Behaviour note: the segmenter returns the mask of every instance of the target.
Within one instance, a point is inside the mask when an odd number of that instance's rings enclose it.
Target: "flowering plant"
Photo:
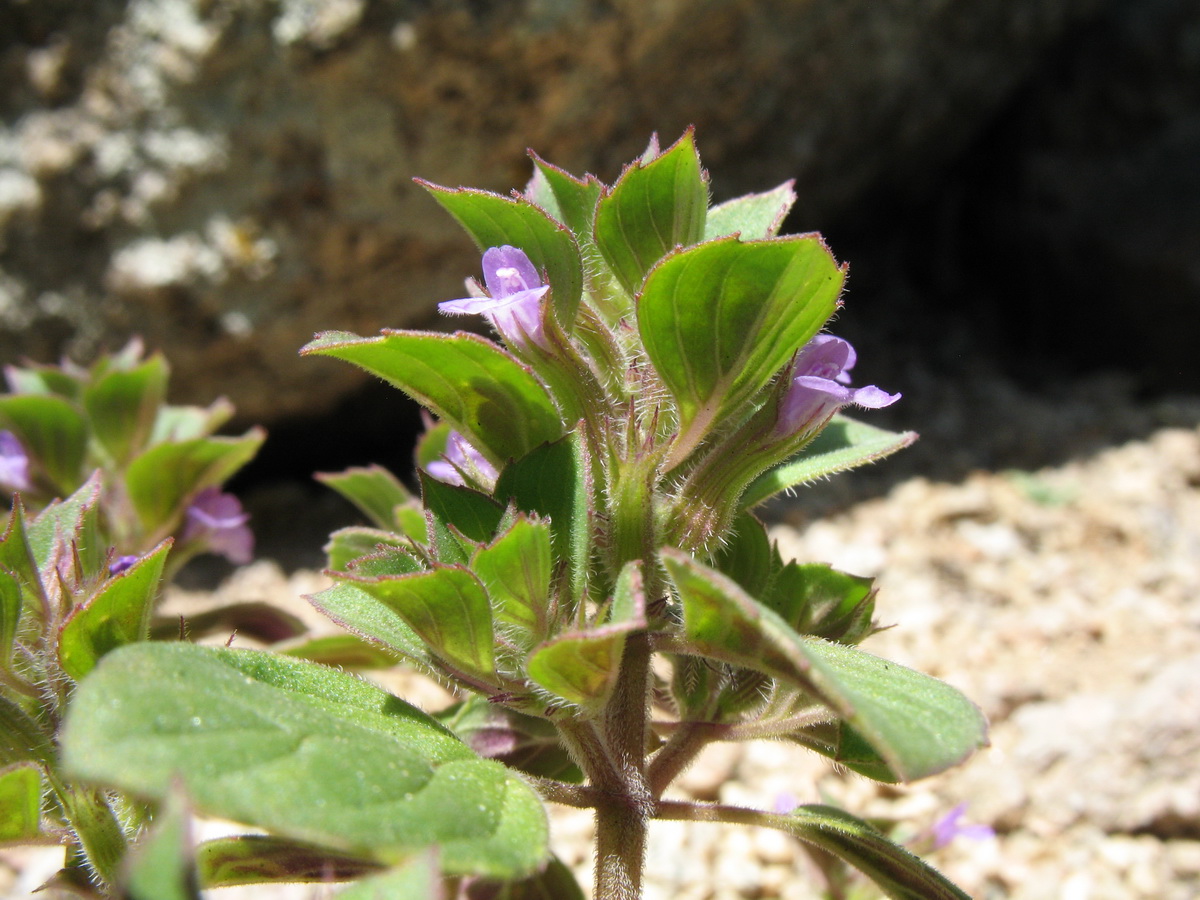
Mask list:
[[[987,740],[978,708],[942,682],[858,650],[875,629],[872,582],[819,565],[785,561],[751,510],[777,493],[892,453],[914,440],[842,416],[845,407],[879,408],[900,398],[875,386],[849,387],[854,350],[822,330],[839,306],[845,271],[816,234],[778,236],[794,197],[790,184],[713,206],[691,132],[664,151],[655,143],[611,185],[572,176],[534,156],[534,180],[514,197],[425,184],[483,251],[483,284],[468,282],[469,297],[441,304],[444,314],[484,316],[500,342],[464,332],[385,331],[376,337],[324,332],[302,351],[352,362],[408,393],[436,416],[417,449],[419,498],[388,472],[372,467],[322,477],[372,521],[334,533],[327,548],[332,586],[309,599],[359,640],[374,654],[433,674],[463,699],[435,718],[344,672],[267,653],[158,644],[110,653],[82,686],[67,722],[64,757],[73,774],[146,796],[166,799],[177,784],[198,810],[268,830],[237,844],[243,879],[369,878],[343,896],[583,896],[569,871],[550,854],[543,800],[595,810],[595,898],[639,898],[647,828],[656,818],[725,821],[777,828],[855,865],[895,898],[964,897],[937,872],[860,819],[824,805],[802,805],[785,813],[664,799],[665,788],[712,741],[789,739],[877,781],[925,778],[960,762]],[[135,871],[167,880],[197,864],[209,885],[236,880],[212,862],[236,854],[230,841],[192,855],[170,815],[148,843],[165,851]]]
[[[254,543],[238,500],[219,486],[254,455],[264,436],[258,428],[233,439],[212,434],[233,412],[224,400],[205,409],[166,405],[167,367],[161,356],[144,357],[136,341],[117,354],[103,356],[88,369],[75,365],[6,367],[9,392],[0,397],[0,490],[13,497],[0,538],[0,809],[0,841],[59,841],[68,847],[67,864],[53,883],[76,894],[110,890],[118,883],[121,857],[151,812],[144,803],[81,783],[61,770],[56,750],[60,727],[77,686],[111,650],[155,636],[178,636],[180,624],[156,622],[153,616],[161,585],[190,557],[201,552],[217,552],[238,563],[249,561]],[[209,618],[236,621],[245,612],[230,608]]]

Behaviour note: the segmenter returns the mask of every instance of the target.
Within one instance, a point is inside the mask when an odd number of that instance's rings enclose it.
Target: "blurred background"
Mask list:
[[[859,379],[907,395],[876,421],[923,431],[925,443],[896,466],[804,501],[844,503],[846,491],[871,492],[917,472],[953,480],[975,467],[1036,466],[1188,416],[1178,403],[1142,404],[1200,389],[1200,357],[1193,349],[1200,292],[1200,4],[1184,0],[125,0],[0,0],[0,361],[87,359],[137,333],[171,360],[174,401],[206,402],[221,394],[236,402],[240,424],[265,423],[273,437],[237,488],[291,485],[266,503],[334,503],[306,484],[311,471],[376,460],[407,473],[416,410],[345,364],[296,355],[315,331],[454,326],[433,312],[479,265],[472,243],[412,179],[506,191],[523,187],[531,171],[526,148],[573,172],[591,171],[610,183],[656,131],[666,144],[694,124],[716,201],[795,178],[799,201],[785,231],[820,230],[851,269],[846,307],[834,330],[860,345]],[[1112,411],[1128,400],[1146,415]]]

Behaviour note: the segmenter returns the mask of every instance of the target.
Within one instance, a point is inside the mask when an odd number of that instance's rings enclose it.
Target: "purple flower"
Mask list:
[[[542,281],[536,269],[525,253],[518,248],[507,245],[488,249],[483,256],[483,269],[485,282],[489,296],[458,299],[439,303],[439,311],[445,314],[483,314],[509,346],[523,346],[527,340],[545,348],[546,340],[542,326],[542,299],[549,289]]]
[[[991,827],[983,824],[960,825],[959,821],[966,812],[967,804],[962,802],[932,825],[931,832],[934,844],[934,849],[939,849],[945,846],[957,838],[965,838],[971,840],[983,840],[995,837],[995,832]]]
[[[109,569],[110,575],[115,576],[125,572],[142,558],[135,555],[121,555],[114,558],[109,564]]]
[[[249,518],[234,495],[221,492],[216,486],[205,489],[198,494],[187,509],[185,515],[186,522],[182,536],[183,541],[203,541],[209,551],[225,556],[230,562],[238,565],[250,562],[253,556],[254,536],[246,524]]]
[[[13,433],[7,430],[0,430],[0,486],[12,491],[22,491],[29,490],[32,484],[29,478],[30,460],[22,444]]]
[[[482,484],[494,483],[498,475],[496,468],[473,446],[458,431],[450,431],[447,437],[446,447],[442,459],[431,462],[425,468],[430,476],[445,483],[461,486],[465,484],[464,473]]]
[[[791,373],[792,381],[780,407],[775,431],[779,436],[803,433],[822,423],[846,404],[868,408],[882,408],[901,398],[900,393],[890,394],[873,385],[853,389],[847,386],[850,380],[848,373],[856,363],[856,352],[847,341],[830,335],[814,336],[796,355]]]

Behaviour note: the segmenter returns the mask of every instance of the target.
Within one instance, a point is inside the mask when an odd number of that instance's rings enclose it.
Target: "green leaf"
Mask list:
[[[151,614],[157,596],[159,584],[171,542],[169,538],[135,563],[127,570],[112,578],[94,595],[72,612],[61,629],[58,650],[63,671],[77,681],[89,673],[103,655],[123,645],[148,638]]]
[[[632,295],[639,292],[647,272],[665,255],[677,247],[694,244],[703,238],[707,205],[707,185],[690,128],[676,144],[650,162],[639,161],[628,167],[611,189],[604,192],[596,208],[594,226],[595,241],[605,260],[626,290]]]
[[[353,467],[339,473],[318,473],[314,476],[317,480],[336,491],[353,504],[379,529],[393,529],[396,524],[394,513],[395,507],[411,501],[413,497],[400,481],[388,470],[376,465],[365,467]]]
[[[781,737],[792,740],[829,758],[855,772],[877,781],[892,784],[902,781],[875,749],[856,731],[843,720],[806,727]]]
[[[748,487],[740,501],[743,508],[751,508],[779,493],[833,474],[876,461],[910,445],[918,438],[915,432],[892,432],[862,423],[839,414],[801,452],[760,476]]]
[[[514,503],[519,510],[536,513],[550,521],[554,559],[568,561],[572,597],[582,597],[587,580],[591,546],[589,540],[589,521],[592,515],[592,485],[591,464],[581,433],[573,432],[563,439],[537,448],[502,471],[493,494],[502,504]]]
[[[190,809],[181,790],[172,790],[168,796],[165,807],[155,819],[153,829],[141,838],[131,851],[125,865],[124,889],[122,893],[123,900],[201,900],[197,869],[193,856],[194,847],[191,832]]]
[[[970,900],[969,896],[934,869],[908,851],[892,842],[869,824],[837,808],[821,805],[806,805],[798,808],[785,818],[791,821],[784,828],[799,839],[816,846],[846,861],[868,876],[894,900]]]
[[[42,606],[39,600],[42,590],[39,573],[28,538],[28,523],[24,507],[18,496],[7,519],[3,535],[0,539],[0,570],[13,574],[23,592],[24,602],[29,604],[37,610]]]
[[[104,885],[113,885],[119,877],[121,865],[128,849],[129,840],[113,807],[120,800],[101,791],[70,784],[66,784],[54,791],[73,837],[72,852],[81,855],[83,864],[92,879]]]
[[[112,369],[84,389],[83,403],[96,438],[116,465],[122,465],[148,441],[160,407],[165,399],[168,375],[166,362],[161,356],[157,355],[129,370]]]
[[[264,431],[256,427],[240,437],[208,437],[173,443],[158,444],[135,457],[126,468],[125,482],[129,497],[145,531],[152,532],[166,526],[182,513],[186,502],[204,488],[220,485],[254,457],[266,436]]]
[[[311,342],[300,352],[336,357],[355,364],[391,383],[449,423],[499,468],[511,458],[519,458],[543,442],[557,440],[564,431],[551,397],[528,368],[487,339],[461,332],[451,336],[431,333],[386,331],[378,338],[363,338],[340,332],[326,332]]]
[[[504,507],[488,496],[467,487],[439,481],[422,471],[419,475],[423,504],[445,524],[454,526],[465,538],[477,543],[486,543],[493,538],[504,512]]]
[[[98,506],[102,490],[101,474],[97,471],[90,479],[65,500],[55,500],[25,527],[25,536],[34,561],[39,570],[45,568],[58,553],[69,552],[70,545],[74,543],[85,563],[85,572],[94,572],[105,551],[98,534]]]
[[[333,667],[355,669],[379,669],[393,667],[401,658],[398,654],[388,650],[376,642],[370,641],[353,634],[333,634],[319,636],[272,647],[273,651],[293,657]]]
[[[353,633],[378,644],[426,668],[432,666],[432,659],[421,639],[397,612],[351,582],[337,581],[332,587],[305,598],[330,619]]]
[[[530,634],[540,634],[545,626],[545,615],[549,598],[552,569],[551,532],[546,523],[519,514],[508,530],[502,533],[490,545],[477,549],[469,566],[486,587],[497,622],[519,628]]]
[[[337,570],[345,570],[351,562],[365,556],[377,553],[381,547],[388,547],[400,550],[412,549],[410,542],[393,532],[372,528],[352,526],[334,531],[324,549],[327,555],[329,568]]]
[[[0,844],[28,841],[39,837],[43,788],[41,769],[33,763],[26,762],[0,767]]]
[[[791,180],[770,191],[737,197],[708,210],[703,240],[711,240],[736,234],[744,241],[764,239],[776,235],[796,199]]]
[[[76,491],[83,479],[88,437],[88,425],[82,413],[75,404],[59,396],[47,394],[0,396],[0,424],[14,433],[31,459],[35,473],[40,468],[61,496]]]
[[[530,775],[578,783],[583,780],[583,775],[562,744],[556,726],[546,719],[523,714],[507,707],[489,702],[487,698],[474,696],[438,714],[437,718],[481,756],[497,760],[512,768]]]
[[[208,889],[253,884],[338,881],[358,878],[380,871],[380,864],[372,860],[304,842],[268,835],[239,835],[206,841],[197,848],[196,861],[202,885]]]
[[[33,762],[47,768],[53,767],[55,760],[55,751],[50,738],[38,723],[23,709],[12,700],[0,693],[0,767],[27,762]]]
[[[649,275],[638,303],[638,324],[648,355],[679,406],[682,447],[690,451],[721,417],[738,412],[782,370],[797,349],[813,337],[835,309],[845,275],[818,236],[798,236],[746,243],[730,238],[706,243],[668,255]]]
[[[511,245],[523,250],[538,271],[547,273],[558,323],[567,333],[571,333],[582,290],[583,274],[579,249],[570,231],[541,209],[523,198],[510,198],[488,192],[468,188],[450,189],[418,180],[472,237],[481,252],[493,247]]]
[[[681,598],[686,640],[695,653],[766,673],[814,694],[863,736],[902,780],[910,781],[932,775],[959,763],[987,742],[987,723],[979,709],[954,688],[931,677],[852,648],[796,633],[780,616],[745,593],[735,582],[716,571],[703,566],[678,550],[663,549],[664,562]]]
[[[871,633],[871,619],[874,609],[874,591],[872,579],[838,571],[826,564],[816,563],[801,565],[791,561],[773,580],[768,590],[759,592],[762,603],[773,610],[796,631],[850,644],[857,643]]]
[[[492,683],[496,680],[494,653],[495,649],[490,605],[485,588],[475,575],[463,567],[436,564],[432,570],[406,575],[361,579],[348,575],[342,576],[395,611],[434,653],[456,670]]]
[[[274,654],[206,648],[180,643],[140,643],[110,653],[81,685],[69,709],[63,739],[65,767],[79,777],[152,797],[163,797],[175,776],[181,777],[199,812],[260,827],[289,837],[391,861],[431,843],[440,845],[445,872],[509,878],[531,874],[546,858],[547,825],[540,801],[525,784],[497,763],[479,759],[448,731],[415,708],[353,676]]]
[[[14,645],[20,624],[23,602],[21,587],[17,579],[0,568],[0,669],[8,669],[12,661]]]
[[[546,162],[531,152],[536,171],[544,180],[552,192],[561,215],[561,220],[586,244],[592,244],[593,218],[603,186],[594,176],[587,176],[583,179],[578,179],[561,169]]]
[[[769,539],[765,525],[751,514],[743,512],[736,517],[727,539],[718,550],[713,561],[713,566],[736,582],[749,594],[766,599],[764,592],[780,564],[778,556]]]
[[[601,709],[612,692],[618,676],[626,637],[635,631],[644,629],[646,623],[624,622],[560,635],[538,646],[526,661],[526,673],[530,679],[555,696],[593,712]]]

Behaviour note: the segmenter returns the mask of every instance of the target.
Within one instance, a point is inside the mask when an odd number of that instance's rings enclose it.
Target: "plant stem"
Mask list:
[[[651,648],[646,634],[630,635],[626,642],[619,678],[604,712],[604,739],[617,764],[617,783],[612,785],[597,784],[603,793],[596,809],[597,848],[595,879],[595,900],[640,900],[648,819],[653,813],[655,803],[646,783],[645,757]]]

